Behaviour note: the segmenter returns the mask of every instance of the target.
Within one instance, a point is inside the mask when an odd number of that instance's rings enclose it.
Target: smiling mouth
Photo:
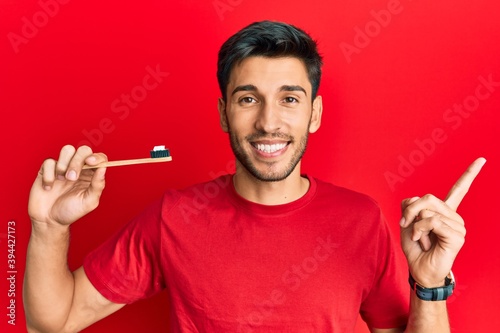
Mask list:
[[[258,150],[262,152],[269,153],[273,153],[283,149],[289,144],[287,143],[279,143],[275,144],[253,144],[254,147]]]

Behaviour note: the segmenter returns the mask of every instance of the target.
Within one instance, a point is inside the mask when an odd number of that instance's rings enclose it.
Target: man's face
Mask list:
[[[249,57],[233,68],[227,88],[227,101],[219,100],[219,110],[222,129],[230,134],[231,146],[238,162],[243,168],[242,172],[248,172],[256,178],[262,181],[277,181],[282,180],[289,176],[293,171],[300,172],[300,167],[296,169],[306,148],[308,134],[314,132],[319,128],[322,108],[321,97],[317,97],[313,103],[311,96],[312,88],[307,76],[305,65],[298,58],[281,58]]]

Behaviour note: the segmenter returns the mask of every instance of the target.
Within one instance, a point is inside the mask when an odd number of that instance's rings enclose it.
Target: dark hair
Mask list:
[[[235,65],[240,63],[246,58],[253,56],[260,56],[272,58],[289,57],[294,57],[303,61],[306,67],[309,80],[312,86],[312,99],[315,98],[319,87],[321,76],[322,57],[318,54],[316,42],[306,33],[302,30],[292,25],[280,22],[266,21],[261,21],[250,24],[229,38],[222,46],[218,55],[218,60],[217,77],[220,89],[224,100],[226,100],[226,91],[231,71]]]

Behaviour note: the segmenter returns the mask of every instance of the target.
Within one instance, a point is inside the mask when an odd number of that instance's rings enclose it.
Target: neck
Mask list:
[[[289,203],[298,199],[305,195],[309,188],[309,179],[300,176],[300,162],[296,167],[292,173],[286,178],[284,180],[271,182],[259,180],[252,175],[243,167],[237,163],[236,172],[233,178],[233,183],[237,193],[247,200],[264,205],[277,205]]]

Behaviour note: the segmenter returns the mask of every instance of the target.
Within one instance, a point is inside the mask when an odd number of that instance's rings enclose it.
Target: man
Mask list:
[[[236,173],[180,191],[170,190],[99,248],[87,256],[82,267],[71,273],[66,264],[70,224],[97,207],[105,182],[105,169],[82,170],[83,164],[94,165],[107,160],[105,154],[92,152],[89,147],[63,146],[58,160],[48,159],[43,164],[30,192],[29,212],[33,226],[28,252],[25,282],[25,305],[28,327],[31,332],[76,332],[116,311],[125,305],[167,289],[172,307],[171,332],[352,332],[359,312],[372,332],[449,332],[445,300],[452,292],[453,282],[449,277],[454,259],[464,242],[464,222],[455,210],[485,161],[479,158],[457,183],[444,202],[430,195],[404,200],[401,223],[402,246],[408,262],[412,284],[409,288],[407,268],[397,266],[398,249],[393,244],[388,227],[374,201],[367,196],[323,182],[300,172],[300,165],[309,134],[321,127],[322,99],[318,94],[322,62],[313,40],[301,30],[283,23],[265,21],[252,24],[230,38],[219,51],[218,78],[222,96],[218,104],[221,128],[228,133],[236,159]],[[192,208],[196,193],[210,186],[218,186],[218,195],[202,207]]]

